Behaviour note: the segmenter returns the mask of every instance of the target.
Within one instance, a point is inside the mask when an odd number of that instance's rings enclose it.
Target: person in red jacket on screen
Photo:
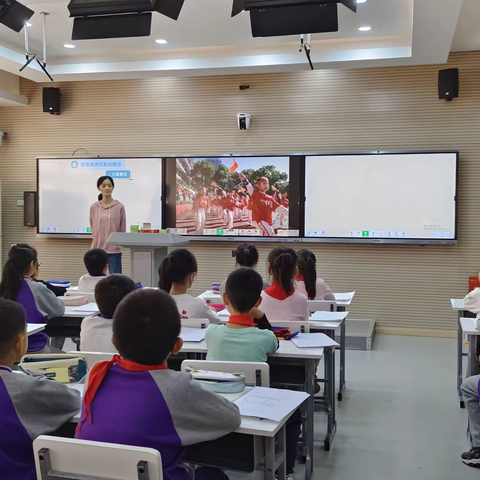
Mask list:
[[[237,206],[237,201],[233,195],[233,191],[227,191],[227,196],[223,198],[223,205],[226,215],[226,223],[229,230],[233,229],[234,215],[235,210]]]
[[[199,191],[196,195],[193,202],[193,209],[195,212],[195,225],[197,234],[203,234],[205,227],[206,217],[206,213],[210,213],[210,200],[208,196],[206,196],[206,192],[204,187],[201,187]]]

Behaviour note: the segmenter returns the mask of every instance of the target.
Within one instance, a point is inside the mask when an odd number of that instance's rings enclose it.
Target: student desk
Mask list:
[[[333,348],[298,348],[293,342],[281,340],[279,348],[276,353],[270,356],[272,359],[295,360],[304,367],[306,382],[306,391],[309,395],[307,402],[307,433],[303,432],[306,451],[306,464],[305,477],[307,480],[312,477],[313,467],[314,423],[314,401],[315,381],[316,363],[325,356],[326,384],[325,385],[326,390],[327,416],[327,434],[324,442],[326,450],[329,450],[334,438],[336,432],[335,401],[335,357]],[[183,353],[195,353],[206,354],[208,350],[205,340],[201,342],[185,342],[181,351]]]
[[[46,324],[27,324],[27,336],[29,336],[44,330],[46,326]]]
[[[74,312],[75,306],[66,306],[65,314],[61,317],[49,319],[44,332],[50,337],[64,337],[68,338],[75,337],[80,337],[81,324],[84,318],[95,315],[92,313],[84,313]]]
[[[460,319],[464,316],[465,307],[463,299],[450,299],[453,310],[457,311],[457,391],[459,396],[460,404],[460,408],[465,408],[465,404],[463,398],[461,390],[461,386],[463,382],[463,357],[467,355],[463,353],[463,333]]]

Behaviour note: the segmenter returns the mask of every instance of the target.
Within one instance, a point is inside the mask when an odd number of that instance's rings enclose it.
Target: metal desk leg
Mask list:
[[[337,426],[336,424],[335,403],[335,351],[333,347],[324,349],[325,357],[326,379],[327,381],[325,385],[326,391],[326,399],[328,407],[327,414],[327,435],[325,439],[325,450],[329,451],[335,435]]]
[[[265,445],[265,461],[264,480],[275,480],[276,477],[279,480],[286,480],[286,424],[284,424],[275,437],[264,437]],[[275,477],[276,472],[278,472],[278,476]]]
[[[265,461],[264,480],[275,480],[275,437],[264,437],[265,441]]]
[[[342,401],[343,397],[343,393],[346,387],[345,374],[345,359],[346,351],[345,353],[346,347],[346,321],[344,320],[341,325],[340,346],[340,375],[339,384],[338,401]]]
[[[463,399],[463,395],[461,390],[461,386],[463,382],[463,338],[461,325],[460,320],[462,313],[461,311],[458,311],[458,316],[457,321],[458,325],[457,338],[457,389],[459,397],[460,403],[460,408],[465,408],[465,404]]]
[[[479,372],[479,361],[477,355],[477,343],[478,337],[475,335],[470,335],[469,342],[469,366],[468,370],[469,376],[477,375]]]
[[[305,475],[305,480],[311,480],[313,473],[313,458],[314,436],[314,399],[315,379],[316,363],[315,359],[306,359],[306,390],[309,396],[306,402],[307,404],[307,413],[306,432],[302,432],[306,439],[306,452]]]
[[[277,444],[278,454],[279,458],[278,458],[277,462],[281,462],[276,468],[278,473],[277,478],[280,480],[286,480],[287,473],[286,458],[286,423],[277,434]]]

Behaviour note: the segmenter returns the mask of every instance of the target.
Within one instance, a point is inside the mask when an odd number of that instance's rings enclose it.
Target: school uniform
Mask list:
[[[309,317],[308,301],[305,295],[299,293],[294,290],[290,295],[286,294],[283,288],[279,283],[273,282],[272,285],[261,293],[262,302],[260,307],[271,322],[276,320],[281,321],[308,321]]]
[[[270,330],[260,330],[252,316],[246,315],[232,315],[229,319],[228,323],[248,325],[248,328],[239,329],[235,329],[222,325],[209,325],[206,331],[206,341],[208,349],[207,360],[220,361],[266,362],[268,355],[276,352],[278,348],[278,341],[274,333]]]
[[[81,407],[81,401],[79,392],[55,381],[49,380],[44,377],[39,378],[11,371],[8,367],[0,366],[0,480],[32,480],[36,478],[32,441],[40,435],[51,434],[77,414]]]
[[[317,278],[316,283],[316,295],[314,300],[335,300],[335,296],[322,278]],[[302,294],[308,298],[308,296],[303,278],[304,277],[298,276],[296,277],[295,288],[296,292]]]
[[[107,275],[93,276],[89,274],[85,274],[79,279],[78,286],[78,292],[83,293],[94,293],[95,291],[96,284],[103,279],[107,277],[105,276]]]
[[[105,442],[153,448],[161,452],[164,480],[191,480],[190,472],[181,464],[185,447],[192,444],[214,440],[236,430],[242,421],[237,405],[219,396],[205,390],[187,373],[171,371],[166,365],[145,366],[120,358],[117,354],[111,362],[102,362],[95,365],[89,374],[87,387],[82,408],[82,419],[77,429],[76,438],[85,440]]]
[[[464,299],[465,308],[471,312],[477,314],[477,328],[480,328],[480,288],[476,288],[468,294]]]
[[[80,335],[80,345],[82,351],[93,352],[118,353],[111,341],[113,325],[113,320],[101,315],[100,316],[88,317],[82,321]]]
[[[229,230],[233,229],[234,217],[234,213],[236,206],[237,202],[235,198],[226,196],[228,197],[223,197],[223,207],[226,215],[226,219],[227,227]]]
[[[208,307],[202,299],[194,297],[188,294],[184,294],[180,295],[170,295],[176,303],[181,319],[208,319],[211,323],[216,324],[220,323],[220,317]]]

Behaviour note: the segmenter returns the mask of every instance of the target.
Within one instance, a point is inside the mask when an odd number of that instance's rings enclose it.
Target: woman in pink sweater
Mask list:
[[[113,179],[108,176],[101,176],[97,182],[97,187],[100,192],[98,199],[90,208],[90,225],[93,237],[92,248],[99,248],[104,250],[108,256],[109,274],[122,273],[121,247],[116,245],[107,245],[107,240],[112,232],[126,232],[126,218],[124,205],[118,201],[113,199],[112,195],[115,185]]]

